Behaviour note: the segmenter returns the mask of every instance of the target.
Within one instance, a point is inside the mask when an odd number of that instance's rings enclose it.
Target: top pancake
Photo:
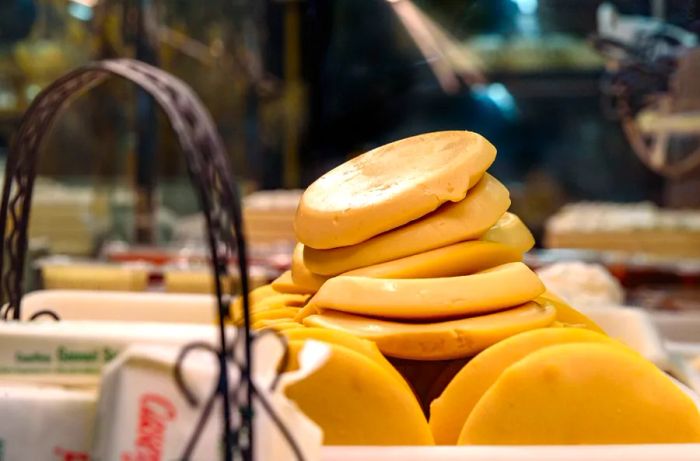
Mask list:
[[[458,202],[464,198],[468,189],[476,184],[494,160],[496,153],[494,146],[479,134],[466,131],[441,131],[406,138],[374,149],[347,162],[328,172],[308,187],[302,196],[295,219],[295,229],[298,240],[311,248],[327,249],[353,245],[419,218],[434,210],[447,201]]]

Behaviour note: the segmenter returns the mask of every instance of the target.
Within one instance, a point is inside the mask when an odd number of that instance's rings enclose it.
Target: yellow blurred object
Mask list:
[[[283,332],[304,329],[304,326],[296,322],[280,322],[278,323],[276,322],[271,325],[267,326],[263,326],[262,329],[271,329],[279,332]]]
[[[295,316],[295,321],[301,322],[307,317],[311,315],[320,313],[321,309],[317,306],[314,300],[314,296],[308,300],[308,301],[300,310],[296,317]]]
[[[273,289],[281,293],[288,294],[313,294],[314,290],[299,285],[294,282],[292,276],[291,271],[286,271],[271,283]]]
[[[272,310],[286,308],[298,308],[304,305],[308,297],[307,295],[289,294],[283,294],[265,289],[265,291],[254,294],[255,290],[250,295],[251,302],[250,305],[250,311],[251,317],[256,313]],[[239,296],[232,304],[231,316],[235,324],[242,324],[243,320],[243,312],[242,301]],[[260,299],[256,302],[253,300]]]
[[[285,307],[301,307],[306,303],[309,296],[308,295],[292,294],[280,294],[267,297],[254,304],[252,308],[253,312],[260,312],[265,310],[274,309]]]
[[[262,319],[252,324],[251,328],[254,330],[258,330],[269,329],[281,332],[293,329],[303,329],[304,326],[287,318],[278,318],[274,319]]]
[[[250,303],[254,304],[268,297],[280,294],[279,292],[275,291],[271,284],[266,284],[254,289],[248,294]]]
[[[106,266],[83,264],[55,264],[47,264],[42,266],[42,273],[43,285],[45,289],[103,290],[114,291],[145,291],[148,285],[148,269],[141,267]]]
[[[297,314],[300,308],[283,307],[285,308],[279,308],[266,310],[258,312],[253,312],[251,315],[251,322],[253,325],[257,322],[263,320],[285,319],[292,320]]]

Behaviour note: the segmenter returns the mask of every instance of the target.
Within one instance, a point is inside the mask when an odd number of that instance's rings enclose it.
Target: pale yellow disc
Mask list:
[[[472,356],[489,346],[503,339],[526,330],[548,326],[554,320],[555,310],[551,305],[542,305],[532,302],[517,307],[492,314],[435,323],[409,323],[372,318],[329,310],[325,310],[318,314],[306,317],[303,321],[305,326],[331,329],[345,332],[374,341],[384,355],[413,360],[438,360],[453,359]]]
[[[521,262],[511,262],[471,275],[451,277],[416,279],[380,279],[357,276],[340,276],[329,279],[314,296],[314,305],[325,308],[363,315],[399,319],[430,319],[473,315],[491,312],[518,305],[534,299],[545,291],[545,287],[534,272]]]
[[[355,269],[416,254],[462,241],[478,238],[494,225],[510,206],[509,192],[498,180],[487,174],[473,187],[462,201],[443,205],[434,212],[420,219],[352,246],[327,250],[320,250],[308,247],[304,247],[304,263],[314,273],[324,275],[335,275]]]
[[[340,275],[372,277],[377,278],[428,278],[457,276],[470,274],[510,262],[515,262],[521,260],[522,254],[512,247],[495,242],[475,240],[462,242],[422,253],[350,271]]]
[[[293,280],[292,275],[290,270],[284,272],[276,279],[271,283],[272,288],[278,292],[286,294],[312,294],[316,292],[308,287],[297,285]]]
[[[505,369],[534,351],[556,344],[588,342],[613,342],[609,337],[583,328],[539,328],[514,335],[496,343],[484,350],[463,367],[453,378],[439,397],[430,404],[430,426],[437,444],[444,445],[455,445],[463,426],[472,410],[479,400]]]
[[[534,238],[529,230],[518,216],[507,211],[499,220],[480,237],[481,240],[501,243],[512,247],[521,253],[526,253],[534,246],[535,242]]]
[[[310,271],[306,266],[303,259],[304,245],[299,242],[295,247],[293,253],[291,271],[291,277],[294,284],[309,292],[315,293],[329,277],[316,274]]]
[[[457,444],[500,445],[581,445],[695,443],[700,442],[700,414],[692,399],[659,369],[638,354],[615,344],[586,342],[554,345],[537,350],[506,368],[480,399],[470,414],[460,434]]]
[[[323,429],[323,445],[432,445],[433,441],[426,420],[416,399],[406,385],[397,381],[396,377],[379,364],[365,355],[347,347],[331,343],[325,343],[330,349],[330,356],[319,368],[303,379],[291,384],[285,388],[285,395],[294,402],[302,412]],[[294,370],[296,360],[305,341],[289,340],[290,366]]]
[[[468,189],[476,183],[495,159],[496,150],[487,140],[477,133],[465,131],[441,131],[410,137],[379,147],[352,159],[325,174],[308,187],[302,196],[295,220],[295,231],[299,241],[312,248],[325,249],[354,245],[381,233],[395,228],[421,217],[432,211],[445,202],[457,202],[463,199]]]

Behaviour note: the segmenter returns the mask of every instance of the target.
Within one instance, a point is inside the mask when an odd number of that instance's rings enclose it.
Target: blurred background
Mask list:
[[[33,97],[54,78],[95,58],[134,57],[166,69],[191,85],[214,116],[244,193],[248,225],[261,280],[286,267],[293,242],[291,223],[300,190],[328,169],[375,146],[421,132],[451,129],[475,130],[487,137],[499,150],[492,172],[511,189],[514,210],[533,231],[540,249],[531,255],[531,265],[569,258],[604,263],[629,290],[628,296],[636,303],[679,309],[698,308],[700,271],[700,62],[697,44],[700,27],[697,2],[676,0],[475,0],[471,1],[379,0],[1,0],[0,5],[0,158],[4,159],[14,130]],[[33,248],[37,255],[64,255],[112,263],[128,261],[178,265],[198,254],[201,232],[196,203],[178,148],[162,115],[148,98],[123,82],[114,79],[73,102],[56,125],[44,149],[32,223]]]

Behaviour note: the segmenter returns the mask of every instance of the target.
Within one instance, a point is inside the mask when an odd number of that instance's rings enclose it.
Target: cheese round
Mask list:
[[[523,255],[512,247],[498,243],[477,240],[462,242],[433,250],[382,263],[353,270],[342,274],[378,278],[428,278],[457,276],[470,274],[510,262],[520,261]]]
[[[534,238],[529,230],[518,216],[507,211],[499,220],[480,237],[480,240],[486,241],[497,242],[507,245],[514,248],[521,253],[526,253],[534,246],[535,242]]]
[[[279,332],[288,330],[299,329],[304,329],[304,326],[287,318],[280,318],[276,319],[262,319],[252,324],[251,329],[256,330],[271,329]]]
[[[291,270],[288,270],[283,273],[276,279],[271,283],[273,289],[280,293],[287,294],[312,294],[316,292],[308,287],[297,285],[293,280]]]
[[[326,249],[353,245],[426,215],[445,202],[457,202],[463,199],[468,189],[476,183],[495,159],[496,151],[493,145],[479,134],[466,131],[441,131],[410,137],[381,146],[352,159],[323,175],[306,189],[299,204],[294,225],[297,239],[311,248]]]
[[[689,443],[700,443],[700,414],[692,399],[665,374],[638,354],[617,345],[602,343],[573,343],[549,346],[534,352],[505,369],[476,404],[460,433],[458,444],[496,445],[582,445]]]
[[[546,290],[536,301],[548,302],[552,304],[557,311],[556,320],[568,326],[574,326],[591,330],[599,333],[606,334],[604,330],[595,322],[590,318],[581,312],[578,311],[562,299],[548,290]]]
[[[314,304],[319,307],[370,316],[400,319],[430,319],[473,315],[496,311],[521,304],[534,299],[545,291],[545,287],[534,272],[521,262],[514,262],[505,264],[471,275],[452,277],[417,279],[379,279],[356,276],[339,276],[328,280],[314,296]]]
[[[310,271],[306,266],[303,259],[304,245],[298,242],[293,252],[291,270],[291,277],[294,284],[307,292],[315,293],[329,277],[316,274]]]
[[[326,343],[330,350],[329,358],[316,370],[304,378],[287,386],[284,390],[286,396],[294,402],[304,414],[322,428],[324,445],[433,445],[432,436],[418,402],[406,385],[401,383],[383,367],[365,355],[338,344]],[[289,368],[294,369],[300,351],[306,341],[289,340]]]
[[[345,332],[335,330],[320,328],[307,328],[305,327],[283,333],[289,341],[296,340],[306,340],[310,339],[346,347],[368,357],[396,378],[399,383],[406,388],[409,392],[413,393],[413,390],[402,376],[382,354],[375,343]]]
[[[435,323],[409,323],[372,318],[329,310],[303,319],[304,326],[326,328],[345,332],[374,341],[385,356],[416,360],[445,360],[472,356],[489,346],[505,338],[527,330],[548,326],[554,320],[555,310],[551,305],[541,305],[530,301],[520,306],[492,314]]]
[[[613,342],[607,337],[589,330],[578,328],[539,328],[514,335],[489,347],[476,356],[457,373],[443,391],[441,395],[431,403],[429,424],[437,445],[456,445],[461,430],[475,405],[506,368],[533,352],[545,347],[557,344],[589,342]]]
[[[478,238],[494,225],[510,206],[509,192],[504,185],[487,173],[471,190],[461,202],[445,204],[432,213],[420,219],[352,246],[326,250],[321,250],[308,247],[304,247],[304,264],[314,273],[324,275],[335,275],[355,269],[392,260],[438,248],[462,241]]]

